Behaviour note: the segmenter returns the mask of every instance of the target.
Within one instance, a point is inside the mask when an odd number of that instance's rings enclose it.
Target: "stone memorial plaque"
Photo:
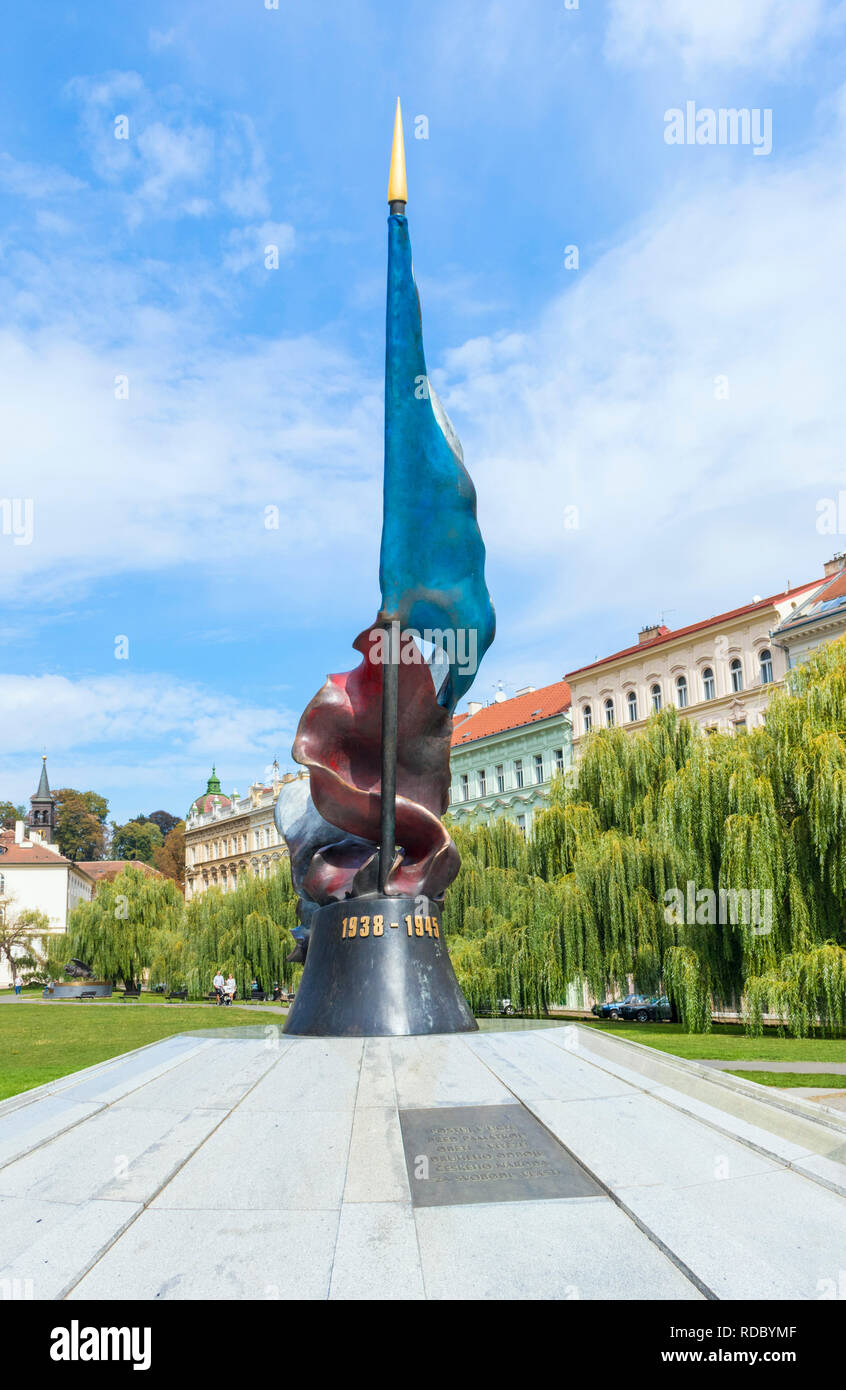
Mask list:
[[[523,1105],[518,1104],[410,1109],[399,1111],[413,1204],[423,1206],[605,1196],[603,1189]]]

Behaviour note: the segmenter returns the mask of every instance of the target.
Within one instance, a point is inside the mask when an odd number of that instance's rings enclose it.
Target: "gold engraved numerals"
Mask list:
[[[405,920],[408,936],[415,935],[419,937],[424,935],[439,937],[439,932],[437,918],[428,916],[417,916],[405,915]]]
[[[384,934],[385,920],[382,915],[345,917],[342,921],[342,940],[363,939],[369,936],[380,937]],[[433,916],[416,916],[406,915],[404,919],[408,936],[425,936],[439,938],[438,919]],[[390,922],[389,926],[395,929],[399,927],[399,922]]]
[[[371,934],[376,937],[382,936],[384,931],[384,919],[382,915],[365,916],[352,916],[343,919],[342,928],[342,939],[365,938]]]

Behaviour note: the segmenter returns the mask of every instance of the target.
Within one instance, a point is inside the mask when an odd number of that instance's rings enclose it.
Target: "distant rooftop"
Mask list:
[[[454,719],[451,746],[456,748],[488,736],[536,723],[567,711],[571,702],[569,683],[565,679],[544,687],[524,692],[510,699],[500,700],[474,711],[457,715]]]
[[[656,637],[638,643],[567,673],[569,679],[628,656],[640,655],[644,652],[667,644],[675,640],[760,610],[765,610],[785,600],[801,594],[809,595],[811,591],[820,587],[824,579],[816,580],[782,592],[764,599],[760,599],[718,615],[674,630],[659,626]]]

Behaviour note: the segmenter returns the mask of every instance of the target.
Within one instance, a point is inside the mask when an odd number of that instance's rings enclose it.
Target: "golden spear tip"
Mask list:
[[[401,106],[398,97],[396,109],[388,187],[388,203],[398,202],[407,203],[406,171]]]

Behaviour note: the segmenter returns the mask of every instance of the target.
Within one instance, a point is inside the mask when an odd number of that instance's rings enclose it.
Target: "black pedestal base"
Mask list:
[[[334,903],[319,909],[312,917],[306,964],[285,1028],[285,1033],[314,1036],[401,1036],[475,1031],[478,1027],[458,984],[443,939],[439,909],[429,899],[371,896]]]

